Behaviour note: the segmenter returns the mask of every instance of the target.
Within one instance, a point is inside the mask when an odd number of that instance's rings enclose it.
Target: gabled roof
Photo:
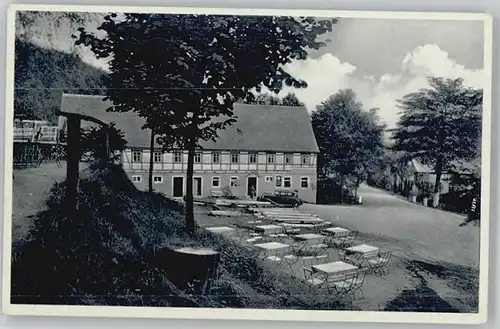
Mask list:
[[[480,166],[480,158],[470,162],[462,161],[453,161],[448,165],[452,170],[449,171],[454,171],[463,174],[469,174],[479,170]],[[428,165],[425,165],[414,159],[410,161],[410,164],[416,173],[427,173],[434,174],[435,172],[434,168]]]
[[[234,114],[237,121],[225,129],[218,132],[219,136],[215,142],[209,141],[200,143],[203,149],[222,150],[302,152],[318,153],[319,151],[313,132],[309,115],[305,107],[275,106],[268,105],[235,103],[233,107]],[[123,132],[129,147],[149,147],[150,129],[141,129],[145,121],[134,113],[107,112],[106,109],[112,106],[111,102],[103,100],[103,96],[87,95],[62,94],[61,111],[69,113],[75,113],[93,117],[107,123],[115,123],[115,126]]]

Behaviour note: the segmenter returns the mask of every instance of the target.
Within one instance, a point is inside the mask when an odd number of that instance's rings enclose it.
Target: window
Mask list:
[[[265,179],[266,182],[272,182],[273,181],[273,177],[271,176],[266,176]]]
[[[194,163],[201,163],[202,159],[202,157],[201,153],[198,152],[194,154]]]
[[[153,158],[154,162],[159,163],[157,162],[162,162],[162,153],[160,152],[154,152],[153,154]]]
[[[238,163],[239,161],[239,153],[235,152],[234,152],[232,153],[231,154],[231,163]]]
[[[163,183],[163,176],[153,176],[153,182],[156,183]]]
[[[215,163],[220,163],[220,153],[216,152],[212,154],[212,162]]]
[[[220,187],[220,178],[218,177],[212,177],[212,187]]]
[[[254,164],[257,163],[257,153],[251,152],[253,153],[249,153],[249,162],[250,164]]]
[[[142,180],[142,176],[138,175],[133,175],[132,177],[132,181],[135,182],[141,182]]]
[[[276,178],[276,187],[281,187],[282,185],[282,179],[281,175],[277,175]]]
[[[142,160],[142,153],[139,151],[134,151],[132,157],[133,162],[141,162]]]
[[[230,186],[233,187],[238,186],[238,177],[236,176],[234,176],[230,178]]]
[[[181,163],[182,161],[182,153],[180,152],[175,152],[174,155],[174,163]]]
[[[285,153],[284,156],[284,163],[287,164],[292,164],[293,160],[293,154],[289,153]]]
[[[310,164],[310,155],[308,154],[302,154],[301,157],[301,161],[302,165],[306,165]]]
[[[291,188],[291,177],[284,177],[283,180],[283,187],[286,188]]]
[[[309,186],[309,177],[302,177],[301,180],[301,188],[308,188]]]
[[[271,164],[275,162],[275,154],[273,153],[268,153],[267,156],[267,163],[271,163]]]

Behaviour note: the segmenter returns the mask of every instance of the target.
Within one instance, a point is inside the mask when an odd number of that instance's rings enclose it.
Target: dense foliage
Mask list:
[[[80,148],[83,158],[89,160],[107,160],[110,156],[114,155],[116,151],[123,151],[127,143],[124,137],[123,132],[118,129],[112,124],[108,127],[104,127],[102,126],[83,129],[81,133],[81,143]]]
[[[56,125],[57,121],[56,110],[60,109],[62,93],[102,94],[104,72],[87,64],[83,63],[77,55],[42,48],[32,43],[21,40],[16,40],[15,49],[15,86],[14,109],[16,116],[22,116],[27,119],[36,119],[47,120]]]
[[[202,140],[215,140],[219,131],[234,122],[232,105],[237,100],[253,97],[252,90],[259,92],[263,86],[276,93],[285,86],[304,87],[307,83],[294,78],[281,67],[292,60],[307,59],[309,49],[317,49],[325,44],[316,40],[317,36],[332,30],[334,19],[322,20],[306,17],[272,17],[197,15],[134,14],[108,14],[98,29],[105,32],[105,38],[80,28],[76,44],[89,46],[98,58],[110,58],[110,75],[106,82],[107,96],[114,104],[113,110],[123,112],[132,111],[145,118],[145,127],[151,128],[151,149],[156,135],[164,150],[176,147],[188,150],[186,202],[186,227],[188,231],[194,231],[193,202],[193,171],[195,150]]]
[[[356,189],[363,181],[369,177],[369,173],[379,170],[384,160],[384,152],[383,133],[385,126],[379,122],[376,109],[364,110],[362,104],[357,101],[355,93],[351,90],[341,90],[319,105],[312,115],[312,125],[320,151],[318,161],[318,180],[333,180],[337,186],[344,186]]]
[[[436,178],[434,186],[434,193],[439,193],[442,172],[455,169],[452,164],[459,162],[470,161],[476,158],[480,147],[481,118],[482,102],[482,91],[464,86],[462,79],[448,79],[432,77],[428,79],[429,87],[405,96],[399,102],[402,113],[393,135],[394,143],[394,150],[404,152],[407,159],[415,159],[426,165],[430,165],[436,171]]]

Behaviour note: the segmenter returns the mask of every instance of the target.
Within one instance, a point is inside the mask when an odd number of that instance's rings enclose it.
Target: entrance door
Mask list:
[[[247,195],[251,197],[252,197],[256,196],[257,192],[257,177],[248,177],[247,180]],[[253,191],[253,195],[252,193]]]
[[[173,180],[173,197],[183,197],[183,177],[174,177]]]
[[[201,196],[202,194],[202,178],[200,177],[194,177],[193,180],[193,191],[195,196]]]

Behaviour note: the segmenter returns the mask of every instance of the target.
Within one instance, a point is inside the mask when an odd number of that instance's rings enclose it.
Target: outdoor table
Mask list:
[[[325,236],[320,234],[308,233],[307,234],[303,234],[295,235],[294,238],[301,241],[304,241],[311,244],[319,244],[323,242],[325,238]]]
[[[336,235],[337,236],[343,236],[349,234],[350,232],[349,230],[344,228],[338,227],[330,227],[332,228],[327,228],[323,230],[323,231],[327,233]]]
[[[379,252],[379,248],[377,247],[372,246],[364,244],[356,246],[348,248],[344,249],[348,253],[357,255],[357,257],[353,260],[357,265],[361,267],[365,262],[367,260],[370,258],[377,256]]]
[[[269,224],[271,225],[259,225],[255,227],[255,230],[261,232],[265,235],[272,234],[276,234],[280,233],[285,229],[281,226],[275,225]]]
[[[285,253],[289,250],[291,246],[290,245],[279,242],[268,242],[266,243],[254,244],[254,246],[262,250],[261,255],[264,256],[276,256],[276,255]]]
[[[208,227],[207,230],[212,232],[215,233],[219,234],[230,233],[234,233],[235,231],[235,229],[230,227],[224,226],[220,226],[222,227]]]
[[[358,269],[358,267],[341,261],[338,261],[334,262],[317,265],[312,266],[313,271],[320,273],[327,276],[337,276],[347,274],[354,272]]]

